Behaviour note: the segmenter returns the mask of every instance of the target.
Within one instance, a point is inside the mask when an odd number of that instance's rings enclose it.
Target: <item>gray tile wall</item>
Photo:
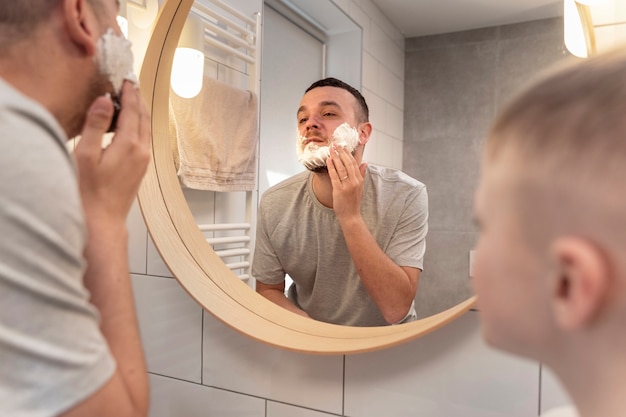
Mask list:
[[[558,61],[569,57],[563,46],[563,19],[555,18],[453,33],[412,38],[406,39],[405,66],[405,105],[403,171],[427,184],[430,203],[430,220],[424,271],[421,276],[416,301],[417,314],[422,317],[441,311],[458,303],[471,295],[469,279],[469,252],[475,243],[476,231],[472,224],[473,194],[478,181],[481,144],[496,113],[515,93],[540,72]]]

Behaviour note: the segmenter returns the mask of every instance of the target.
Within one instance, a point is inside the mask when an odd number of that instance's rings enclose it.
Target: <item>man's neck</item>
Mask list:
[[[332,192],[333,190],[331,180],[329,174],[326,172],[314,172],[312,182],[313,191],[317,199],[320,203],[326,207],[333,208],[333,201]]]

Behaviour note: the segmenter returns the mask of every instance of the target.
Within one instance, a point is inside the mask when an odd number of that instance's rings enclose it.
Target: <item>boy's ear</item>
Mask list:
[[[88,56],[93,56],[95,53],[97,38],[97,29],[96,20],[93,11],[86,0],[63,0],[65,23],[69,36],[73,42],[83,49]]]
[[[552,246],[551,256],[556,268],[552,289],[553,293],[553,304],[556,321],[564,329],[571,330],[584,327],[592,322],[601,310],[606,299],[610,288],[609,264],[606,258],[597,246],[584,239],[576,237],[566,237],[556,240]]]

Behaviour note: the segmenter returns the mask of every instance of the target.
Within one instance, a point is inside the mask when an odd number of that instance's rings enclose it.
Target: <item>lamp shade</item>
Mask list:
[[[585,57],[626,44],[626,1],[622,0],[564,0],[564,36],[566,48],[574,55],[580,57]]]
[[[186,98],[191,98],[197,95],[201,91],[204,73],[204,27],[201,18],[191,13],[188,17],[181,34],[177,48],[174,55],[171,77],[171,86],[174,92],[181,97]]]

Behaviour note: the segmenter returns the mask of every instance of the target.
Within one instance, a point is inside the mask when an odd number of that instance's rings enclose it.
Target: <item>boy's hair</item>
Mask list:
[[[626,50],[622,49],[571,64],[550,73],[518,96],[497,118],[484,146],[484,159],[487,165],[506,153],[515,169],[515,186],[512,195],[523,223],[533,229],[542,229],[541,234],[576,233],[597,241],[610,239],[612,246],[616,239],[623,244],[626,240],[626,109]]]
[[[317,81],[310,85],[305,91],[305,93],[315,88],[329,86],[344,89],[354,96],[357,101],[358,105],[356,116],[359,123],[369,122],[369,110],[365,99],[358,90],[346,83],[336,78],[329,77]]]

